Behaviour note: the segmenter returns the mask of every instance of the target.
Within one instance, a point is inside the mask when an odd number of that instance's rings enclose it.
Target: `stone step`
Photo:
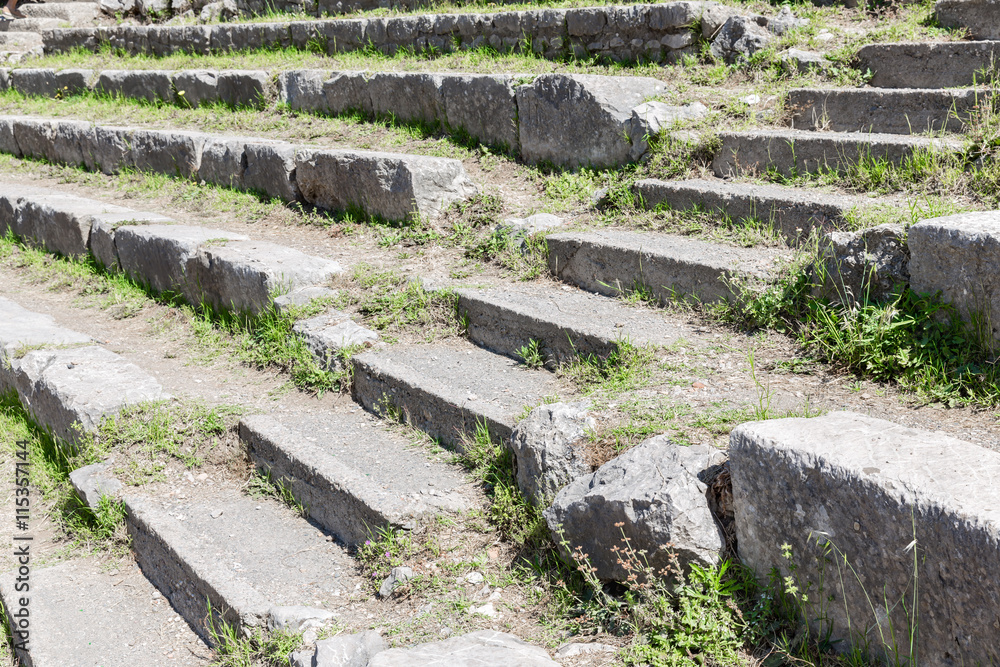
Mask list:
[[[469,484],[459,469],[412,445],[408,440],[388,430],[375,418],[363,412],[339,411],[333,414],[295,413],[250,416],[240,420],[240,436],[256,465],[274,481],[289,489],[297,500],[305,506],[311,519],[346,543],[353,545],[368,539],[374,530],[384,527],[408,529],[441,513],[463,512],[473,506]]]
[[[389,418],[400,418],[430,436],[463,450],[463,437],[475,436],[478,425],[484,425],[495,439],[507,440],[526,406],[538,406],[548,397],[559,397],[570,391],[549,372],[529,369],[508,358],[460,341],[435,344],[396,345],[383,351],[363,353],[352,358],[354,376],[353,396],[365,409]]]
[[[985,574],[1000,568],[1000,489],[995,482],[1000,472],[1000,454],[938,431],[926,431],[848,412],[835,412],[811,419],[781,419],[743,424],[732,431],[729,452],[739,558],[764,578],[776,567],[796,566],[795,579],[800,585],[823,578],[823,562],[839,562],[845,574],[823,591],[830,599],[828,620],[835,640],[871,649],[868,639],[850,628],[883,627],[878,646],[910,646],[915,588],[919,580],[919,649],[920,665],[986,664],[996,656],[996,600],[1000,598],[1000,582]]]
[[[692,28],[701,16],[704,5],[696,2],[672,2],[663,4],[575,8],[546,8],[485,14],[441,14],[286,22],[176,26],[120,26],[46,31],[46,53],[66,52],[77,48],[98,51],[106,44],[132,55],[167,55],[175,53],[217,53],[280,47],[310,50],[318,38],[329,54],[374,48],[389,54],[405,49],[420,52],[430,49],[440,52],[489,46],[499,51],[512,51],[529,47],[524,37],[530,37],[530,49],[540,57],[561,60],[573,55],[580,58],[595,56],[621,61],[650,60],[678,61],[684,55],[697,53],[697,34]]]
[[[543,284],[496,288],[459,289],[458,311],[468,324],[468,336],[473,342],[495,352],[520,360],[519,351],[533,341],[540,343],[541,351],[546,358],[561,361],[573,361],[579,356],[595,355],[606,356],[618,348],[620,342],[625,341],[635,345],[668,345],[691,335],[691,328],[669,320],[663,312],[629,305],[617,300],[574,289],[561,289]]]
[[[23,4],[17,8],[29,18],[53,18],[71,22],[75,25],[92,21],[98,16],[99,8],[96,2],[82,0],[75,2],[47,2],[43,4]]]
[[[295,70],[272,74],[261,70],[67,70],[21,68],[0,71],[0,88],[6,78],[8,87],[28,95],[49,96],[93,92],[119,97],[189,106],[223,103],[236,107],[249,106],[261,109],[277,102],[297,111],[329,115],[359,110],[372,117],[390,116],[397,121],[423,123],[519,154],[527,162],[568,166],[615,167],[640,158],[648,149],[649,139],[658,135],[660,125],[645,122],[652,113],[645,101],[666,92],[666,86],[655,78],[566,74],[523,75]],[[662,106],[669,112],[683,108]]]
[[[291,509],[271,498],[250,498],[236,488],[219,483],[200,487],[196,498],[156,497],[130,493],[123,496],[133,552],[144,573],[200,635],[210,639],[209,623],[223,621],[245,632],[275,624],[281,607],[299,606],[330,610],[345,602],[356,582],[354,562],[346,550]],[[214,620],[207,619],[209,602]]]
[[[8,29],[8,33],[39,33],[44,30],[48,30],[69,27],[69,22],[65,19],[61,18],[43,17],[30,17],[13,21]]]
[[[116,561],[114,569],[92,557],[64,561],[48,567],[34,561],[30,574],[30,601],[28,605],[28,635],[23,643],[15,630],[13,644],[21,663],[35,667],[131,667],[167,664],[182,667],[206,667],[212,663],[212,651],[191,629],[165,599],[153,597],[156,589],[145,579],[136,564]],[[12,625],[16,622],[25,593],[15,590],[16,571],[0,576],[0,596]]]
[[[617,230],[584,233],[572,232],[547,236],[550,270],[555,277],[600,294],[615,296],[640,288],[648,289],[654,297],[664,302],[680,298],[692,298],[703,303],[736,298],[729,281],[769,281],[779,273],[781,259],[790,257],[790,253],[772,249],[731,247],[680,236]]]
[[[715,174],[720,177],[759,174],[772,169],[785,176],[827,170],[840,171],[864,159],[882,160],[897,165],[921,150],[956,151],[962,147],[958,139],[948,139],[865,133],[812,132],[796,130],[753,130],[741,132],[723,132],[719,134],[722,144],[715,156],[712,166]]]
[[[1000,8],[995,0],[937,0],[935,4],[935,15],[939,23],[945,28],[963,28],[967,30],[970,38],[978,40],[1000,40]]]
[[[415,215],[431,217],[453,202],[466,199],[477,192],[459,160],[444,158],[304,146],[274,140],[214,135],[198,132],[114,127],[81,121],[17,116],[0,116],[0,151],[113,174],[127,168],[166,174],[246,190],[256,190],[287,201],[302,201],[327,210],[359,210],[391,220],[407,220]]]
[[[767,184],[759,184],[697,179],[682,181],[666,181],[647,179],[636,182],[634,190],[642,207],[651,210],[663,206],[682,211],[695,209],[726,215],[732,221],[755,220],[771,223],[790,243],[798,243],[808,238],[814,229],[821,234],[847,227],[847,215],[864,205],[862,198],[828,193],[821,191]]]
[[[860,48],[857,55],[860,71],[870,70],[873,74],[869,86],[884,88],[912,88],[916,89],[957,87],[989,84],[989,77],[982,73],[991,71],[994,62],[1000,59],[1000,41],[955,42],[913,42],[869,44]]]
[[[28,244],[72,257],[84,258],[91,255],[105,267],[117,269],[156,292],[175,292],[194,305],[209,304],[215,308],[257,314],[270,307],[275,294],[327,282],[343,269],[335,262],[271,243],[251,240],[242,235],[216,229],[175,224],[170,218],[153,213],[141,212],[47,189],[18,186],[0,186],[0,234],[11,232]]]
[[[55,326],[52,318],[29,311],[12,300],[0,298],[0,353],[3,363],[0,372],[0,385],[15,390],[23,406],[36,422],[63,443],[78,443],[84,432],[93,431],[104,417],[115,415],[127,406],[168,398],[157,381],[143,370],[114,353],[91,343],[89,337]]]
[[[791,125],[797,129],[842,132],[870,132],[894,134],[920,134],[930,132],[960,132],[964,130],[969,117],[977,105],[988,102],[992,96],[991,91],[979,89],[909,89],[887,90],[865,88],[840,90],[800,89],[789,91],[785,106],[792,112]]]

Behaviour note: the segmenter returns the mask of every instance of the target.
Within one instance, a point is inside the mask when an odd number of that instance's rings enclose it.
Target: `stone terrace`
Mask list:
[[[15,561],[7,557],[0,587],[18,661],[35,665],[203,665],[243,644],[261,651],[265,637],[294,637],[260,664],[457,665],[471,651],[483,665],[624,665],[631,639],[600,630],[597,643],[574,637],[551,572],[524,572],[530,545],[567,560],[574,547],[589,553],[600,580],[629,582],[613,544],[619,530],[659,568],[668,542],[684,566],[737,558],[764,580],[775,566],[790,574],[780,545],[791,543],[802,577],[823,577],[812,557],[836,549],[855,570],[832,595],[831,636],[859,646],[856,629],[892,619],[894,639],[904,640],[915,547],[921,558],[919,607],[921,665],[985,664],[995,660],[997,510],[990,484],[1000,445],[989,400],[949,408],[892,382],[846,373],[837,357],[823,363],[778,330],[745,331],[719,316],[757,306],[809,265],[811,304],[877,302],[902,287],[943,297],[991,350],[1000,334],[1000,211],[973,186],[922,201],[918,182],[880,195],[857,185],[861,168],[901,174],[918,163],[961,164],[956,181],[988,160],[970,152],[996,91],[984,78],[1000,33],[994,2],[939,0],[937,20],[962,34],[933,30],[924,41],[861,44],[849,79],[832,51],[771,53],[782,79],[768,101],[737,77],[757,77],[747,59],[812,30],[800,17],[709,2],[338,18],[368,5],[308,3],[277,7],[323,17],[312,20],[183,24],[196,16],[232,18],[264,12],[252,2],[171,5],[175,23],[108,25],[90,2],[32,5],[23,48],[2,71],[0,226],[0,383],[11,409],[73,456],[115,418],[199,404],[232,416],[201,461],[191,435],[146,478],[134,446],[104,451],[68,476],[80,504],[102,515],[109,497],[121,505],[129,556],[60,550],[62,529],[40,520],[30,643],[20,643]],[[269,50],[314,51],[322,67],[235,69],[199,66],[204,58]],[[488,48],[555,71],[474,73],[434,68],[444,52],[484,53]],[[496,520],[504,475],[545,536],[518,539]],[[347,52],[360,59],[412,52],[422,71],[361,71],[332,64]],[[245,331],[267,331],[303,357],[259,360],[269,342],[240,343]],[[167,8],[102,1],[102,10],[150,17]],[[514,462],[483,481],[492,442]],[[566,202],[551,194],[583,182],[606,187]],[[685,78],[721,63],[727,85]],[[872,609],[872,584],[897,605]],[[865,19],[865,9],[838,8],[830,15]]]

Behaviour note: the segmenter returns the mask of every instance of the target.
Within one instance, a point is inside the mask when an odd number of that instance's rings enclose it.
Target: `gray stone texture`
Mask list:
[[[597,422],[590,410],[591,406],[588,400],[572,403],[556,403],[539,406],[516,425],[509,444],[515,459],[515,474],[518,486],[524,496],[535,505],[541,507],[547,506],[561,489],[578,477],[589,474],[593,471],[587,456],[588,435],[596,429]]]
[[[270,100],[274,98],[274,92],[270,74],[266,71],[244,70],[225,70],[217,73],[217,94],[220,101],[232,107],[265,108]]]
[[[379,596],[383,598],[389,598],[395,590],[414,577],[414,573],[410,567],[401,566],[393,568],[388,576],[382,582],[379,589]]]
[[[753,130],[741,132],[722,132],[718,135],[723,144],[714,157],[712,167],[718,177],[762,173],[771,168],[787,176],[804,172],[812,173],[823,170],[840,171],[852,164],[857,164],[862,157],[898,164],[918,150],[956,151],[962,147],[958,140],[868,133],[820,133],[792,130]]]
[[[604,231],[584,233],[562,233],[548,236],[549,266],[554,276],[588,290],[615,297],[639,286],[648,288],[657,297],[665,302],[675,298],[693,297],[703,303],[734,298],[729,283],[732,278],[765,281],[771,280],[781,255],[778,251],[762,248],[740,248],[711,243],[692,238],[627,231]]]
[[[361,633],[346,635],[342,635],[319,641],[316,644],[314,663],[316,667],[368,667],[370,660],[377,654],[386,649],[386,645],[380,633],[373,630]]]
[[[629,134],[633,109],[651,97],[667,91],[665,85],[658,80],[641,77],[615,77],[588,75],[545,74],[536,77],[532,83],[516,88],[519,125],[519,140],[522,158],[531,163],[548,163],[568,167],[588,166],[598,168],[620,165],[628,161],[631,148]]]
[[[144,577],[138,566],[126,561],[117,563],[112,574],[106,561],[96,556],[78,557],[51,565],[32,561],[27,650],[16,650],[21,664],[37,667],[83,667],[93,665],[109,667],[134,667],[138,665],[162,665],[167,654],[191,656],[192,660],[172,660],[175,664],[188,666],[204,664],[198,657],[212,653],[170,605],[154,598],[155,589]],[[16,571],[9,571],[0,576],[0,593],[5,607],[13,612],[20,609],[19,600],[25,593],[14,589]]]
[[[17,154],[27,157],[41,158],[51,162],[76,166],[87,163],[87,152],[93,136],[92,125],[83,121],[61,121],[54,124],[45,119],[16,118],[12,119],[12,130],[18,146]]]
[[[105,44],[133,55],[144,54],[164,56],[176,53],[206,54],[258,49],[276,45],[305,49],[320,40],[329,55],[373,47],[389,55],[401,49],[443,52],[489,46],[505,53],[529,49],[540,57],[555,59],[594,56],[610,60],[633,62],[642,58],[651,61],[676,60],[678,55],[695,52],[691,27],[703,13],[720,14],[710,2],[669,2],[664,4],[514,11],[488,14],[441,14],[256,24],[239,23],[198,26],[146,26],[124,25],[96,28],[80,28],[46,32],[45,50],[52,54],[76,48],[98,50]],[[319,14],[376,8],[372,1],[321,0],[304,5],[294,4],[297,11],[306,6]],[[201,10],[203,20],[211,20],[227,13],[263,10],[263,3],[239,1],[227,11],[226,4],[212,3]],[[521,38],[530,34],[530,44]]]
[[[176,98],[178,103],[186,106],[195,107],[217,103],[220,99],[219,90],[219,77],[217,72],[208,70],[183,70],[174,74],[173,81],[176,93]]]
[[[249,138],[227,137],[211,137],[204,145],[199,166],[198,178],[207,183],[238,189],[248,189],[245,180],[245,174],[248,168],[246,149],[247,144],[257,141]],[[288,182],[289,177],[286,173],[284,177],[285,188],[279,191],[284,194],[292,193],[291,186]]]
[[[135,168],[141,171],[149,171],[186,179],[191,178],[197,174],[200,166],[202,150],[206,142],[212,136],[203,133],[171,130],[147,130],[135,129],[130,132],[130,151]]]
[[[172,72],[164,70],[104,70],[98,75],[93,91],[115,97],[130,99],[139,99],[151,102],[161,101],[171,103],[175,101],[174,89],[172,79]]]
[[[534,342],[538,344],[546,365],[554,368],[557,361],[572,362],[582,355],[606,356],[616,350],[621,340],[626,339],[637,345],[665,345],[685,336],[685,328],[656,313],[633,308],[616,300],[605,298],[582,290],[562,289],[550,285],[521,285],[515,287],[458,289],[458,311],[468,324],[467,330],[468,338],[478,345],[521,361],[520,350]]]
[[[493,438],[508,440],[515,422],[525,405],[539,404],[545,396],[559,395],[560,389],[557,380],[547,371],[525,369],[514,361],[470,345],[459,349],[448,347],[432,349],[424,345],[396,345],[384,351],[362,353],[351,358],[354,372],[353,396],[364,408],[378,414],[386,414],[388,408],[399,410],[409,424],[460,449],[464,446],[463,437],[472,437],[483,424]]]
[[[70,195],[48,194],[18,199],[13,231],[28,243],[65,256],[79,259],[88,257],[93,216],[103,213],[115,213],[127,211],[128,209]]]
[[[874,73],[868,85],[880,88],[942,88],[989,83],[989,78],[982,73],[991,71],[996,61],[1000,60],[1000,41],[973,41],[880,43],[865,45],[858,50],[857,58],[860,70]]]
[[[241,489],[219,482],[201,486],[197,495],[165,503],[162,497],[150,497],[134,492],[126,495],[127,524],[135,557],[144,573],[197,632],[208,638],[205,604],[210,603],[216,618],[232,624],[238,632],[253,633],[265,629],[274,607],[317,606],[317,595],[347,594],[345,583],[353,561],[342,546],[328,540],[325,534],[277,500],[248,497]],[[342,569],[340,579],[332,574]]]
[[[114,231],[114,240],[119,266],[125,274],[150,287],[157,293],[170,292],[182,294],[193,304],[199,304],[199,285],[197,281],[200,277],[192,274],[190,265],[195,259],[200,248],[207,243],[224,239],[236,241],[246,241],[248,237],[221,230],[197,226],[165,224],[122,226]]]
[[[115,238],[115,232],[120,227],[147,224],[173,224],[173,219],[155,213],[126,210],[122,212],[109,212],[101,213],[90,216],[91,221],[90,238],[90,251],[93,256],[100,264],[109,269],[121,269]]]
[[[466,175],[461,162],[453,159],[373,152],[333,150],[300,150],[295,159],[295,179],[304,200],[325,209],[346,211],[359,210],[391,220],[405,220],[415,216],[434,216],[450,203],[468,198],[476,192],[476,188]]]
[[[78,443],[84,432],[93,431],[104,417],[113,416],[126,406],[157,400],[166,397],[157,381],[139,368],[114,353],[96,346],[66,349],[45,349],[28,352],[20,360],[14,373],[14,384],[23,406],[37,422],[60,440],[72,444]]]
[[[273,606],[269,611],[268,628],[273,631],[283,631],[287,633],[296,633],[311,629],[322,627],[335,619],[336,615],[332,611],[301,605]]]
[[[676,124],[686,121],[694,121],[705,117],[708,113],[708,108],[698,102],[681,106],[673,106],[658,102],[646,102],[633,109],[628,131],[628,135],[631,139],[632,146],[629,157],[633,160],[638,160],[649,150],[649,140],[660,136],[663,131]]]
[[[108,463],[97,463],[74,470],[70,475],[70,480],[78,497],[89,507],[95,508],[99,506],[101,498],[105,496],[116,497],[123,488],[122,484],[110,474]]]
[[[787,71],[794,73],[806,74],[812,70],[824,71],[830,67],[832,63],[819,53],[815,52],[802,50],[794,48],[790,48],[778,54],[780,59]]]
[[[441,74],[439,94],[444,112],[442,120],[451,131],[462,131],[483,143],[517,152],[519,147],[518,128],[518,115],[514,85],[514,77],[501,74],[487,75]]]
[[[246,166],[242,176],[243,185],[246,189],[261,192],[273,197],[292,202],[300,200],[301,195],[296,176],[296,146],[282,142],[263,142],[255,140],[244,145]]]
[[[944,301],[952,304],[984,342],[995,347],[1000,339],[1000,211],[965,213],[922,221],[908,229],[910,256],[909,270],[912,290],[921,293],[940,293]]]
[[[368,667],[430,667],[434,665],[447,665],[451,667],[548,667],[557,667],[558,663],[551,660],[544,649],[529,644],[512,635],[492,630],[482,630],[432,643],[421,644],[408,648],[389,649],[376,654],[368,663]]]
[[[24,308],[14,301],[0,297],[0,393],[14,388],[14,374],[23,354],[29,350],[50,346],[78,346],[94,342],[89,336],[57,326],[52,316],[33,312]]]
[[[257,466],[285,485],[306,508],[311,519],[350,545],[364,542],[375,528],[389,526],[398,529],[411,529],[439,514],[463,511],[472,505],[466,483],[460,471],[413,448],[407,440],[383,428],[377,419],[365,413],[339,412],[334,417],[299,413],[245,417],[240,424],[240,437]]]
[[[315,300],[320,299],[331,299],[337,296],[339,292],[322,286],[312,286],[298,289],[286,294],[280,295],[273,300],[275,308],[279,311],[284,312],[288,312],[294,309],[307,306]]]
[[[823,234],[838,230],[847,224],[847,216],[852,210],[862,206],[862,200],[857,197],[827,193],[816,189],[807,190],[785,186],[707,180],[667,181],[648,179],[635,182],[634,191],[641,207],[651,210],[664,206],[683,211],[697,209],[727,216],[731,221],[755,220],[769,223],[794,245],[808,239],[814,229]]]
[[[772,39],[772,35],[766,26],[768,21],[762,17],[731,16],[725,23],[711,42],[710,51],[714,57],[728,64],[735,64],[746,60],[751,56],[767,47]]]
[[[293,326],[293,331],[302,338],[312,354],[325,369],[333,370],[342,366],[343,362],[338,355],[346,349],[367,347],[379,340],[378,334],[352,321],[348,314],[337,311],[329,311],[323,314],[296,322]]]
[[[994,481],[1000,472],[1000,454],[939,432],[923,431],[848,412],[837,412],[811,419],[783,419],[743,424],[732,431],[729,451],[740,559],[766,581],[772,567],[789,576],[789,564],[798,567],[793,576],[800,586],[825,581],[823,613],[833,624],[832,638],[858,644],[856,632],[871,629],[862,646],[879,649],[879,631],[898,646],[909,647],[907,611],[913,603],[914,554],[910,543],[917,541],[919,597],[919,660],[921,665],[989,664],[998,660],[995,623],[1000,587],[992,573],[1000,564],[1000,491]],[[783,544],[791,545],[792,561],[782,557]],[[814,618],[817,606],[810,604],[805,612]],[[896,636],[890,635],[889,618]]]
[[[74,69],[60,70],[36,68],[18,68],[10,71],[10,87],[26,95],[52,97],[63,97],[88,92],[90,79],[93,75],[93,71],[88,69]]]
[[[972,89],[956,90],[881,90],[872,88],[838,90],[798,89],[790,91],[786,99],[786,108],[790,110],[792,126],[798,129],[843,132],[869,132],[895,134],[915,134],[945,131],[960,132],[964,129],[973,110],[977,105],[988,104],[993,95],[988,91]]]
[[[965,28],[972,39],[981,40],[1000,40],[1000,3],[996,0],[938,0],[935,4],[935,14],[938,21],[942,26],[949,28]]]
[[[648,439],[602,466],[593,474],[578,478],[560,491],[553,503],[543,514],[564,558],[570,558],[575,550],[581,549],[602,580],[626,581],[630,573],[619,561],[619,554],[611,548],[622,545],[620,539],[627,538],[632,548],[647,551],[648,565],[658,572],[670,564],[670,556],[664,545],[670,544],[683,567],[692,563],[710,567],[718,562],[725,540],[710,508],[707,484],[725,461],[725,452],[704,445],[680,446],[663,435]]]
[[[195,291],[187,295],[191,303],[205,302],[215,307],[236,312],[258,313],[270,307],[274,296],[292,291],[300,287],[325,283],[342,271],[340,265],[333,261],[308,255],[287,247],[261,241],[239,240],[201,244],[196,256],[187,262],[188,285]]]
[[[846,304],[883,301],[897,295],[908,286],[910,277],[908,267],[910,256],[906,240],[906,232],[902,224],[885,224],[857,232],[834,232],[826,235],[821,242],[820,253],[817,262],[817,287],[813,292],[834,302]]]

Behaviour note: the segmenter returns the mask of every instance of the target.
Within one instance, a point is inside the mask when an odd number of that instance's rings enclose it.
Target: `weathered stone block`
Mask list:
[[[1000,3],[996,0],[938,0],[935,4],[935,14],[938,21],[942,26],[952,28],[963,28],[967,29],[971,38],[977,40],[1000,40]]]
[[[258,313],[270,307],[274,297],[303,286],[323,284],[342,271],[340,265],[333,261],[308,255],[287,247],[259,241],[231,241],[203,245],[196,256],[190,259],[186,265],[190,283],[196,291],[189,297],[192,303],[198,303],[202,300],[216,307],[236,312]]]
[[[444,111],[442,119],[452,130],[461,130],[485,144],[509,149],[516,152],[518,148],[518,114],[512,76],[502,75],[442,75],[440,81],[440,101]]]
[[[100,73],[94,87],[94,91],[114,97],[120,97],[128,99],[145,100],[151,102],[162,101],[174,104],[175,98],[171,71],[146,70],[125,70],[121,71],[105,70]]]
[[[476,664],[486,666],[516,665],[520,667],[557,667],[557,663],[551,660],[544,649],[529,644],[512,635],[495,631],[483,630],[437,642],[421,644],[408,648],[389,649],[376,654],[367,662],[368,667],[411,667],[418,665],[448,664],[457,666],[469,660],[469,656],[475,656]]]
[[[590,412],[590,402],[584,401],[575,403],[556,403],[539,406],[517,425],[511,436],[510,445],[515,457],[515,473],[519,489],[529,501],[540,507],[546,506],[562,488],[577,478],[592,473],[592,468],[587,459],[586,452],[588,433],[596,427],[596,421]]]
[[[89,336],[57,326],[52,316],[33,312],[25,309],[12,300],[0,297],[0,393],[13,389],[14,372],[24,351],[45,346],[62,346],[85,345],[94,342]]]
[[[319,207],[332,210],[359,210],[391,220],[403,220],[415,215],[434,215],[452,202],[465,199],[477,191],[466,175],[461,162],[452,159],[360,151],[328,150],[302,150],[296,155],[295,178],[304,200]]]
[[[265,71],[253,71],[227,70],[219,73],[217,79],[217,88],[220,101],[233,107],[265,108],[274,96],[274,89],[269,73]]]
[[[128,211],[124,208],[70,195],[51,194],[24,198],[19,203],[16,215],[15,232],[26,241],[52,252],[75,258],[83,258],[89,255],[92,216],[104,213],[117,213]]]
[[[943,300],[953,305],[984,342],[995,347],[1000,339],[1000,212],[966,213],[923,221],[911,227],[908,232],[910,255],[909,269],[912,290],[922,293],[941,293]]]
[[[817,263],[817,288],[814,293],[839,303],[853,304],[859,301],[881,301],[891,297],[907,287],[909,282],[908,264],[910,259],[905,230],[901,224],[886,224],[858,232],[833,232],[826,235],[821,245],[821,253]]]
[[[663,546],[671,544],[682,565],[694,563],[704,566],[716,565],[726,542],[710,508],[707,484],[725,460],[725,453],[706,446],[686,446],[673,443],[664,436],[658,436],[643,442],[604,465],[591,475],[578,478],[560,491],[552,505],[543,513],[557,543],[564,537],[568,545],[559,547],[565,558],[578,548],[586,554],[600,579],[625,581],[630,573],[619,563],[619,556],[611,547],[619,545],[619,535],[629,538],[632,549],[647,550],[648,565],[658,571],[668,566],[671,558]]]
[[[547,74],[537,77],[532,84],[519,86],[516,90],[519,122],[519,141],[523,158],[531,163],[546,162],[567,167],[590,166],[597,168],[617,166],[628,162],[631,146],[628,135],[633,109],[650,97],[666,91],[665,85],[655,79],[640,77],[611,77],[607,76]]]
[[[226,231],[196,226],[160,224],[121,226],[114,231],[114,242],[120,267],[124,273],[149,286],[157,292],[173,292],[185,295],[190,303],[197,304],[198,285],[194,277],[189,274],[189,264],[203,244],[225,240],[245,241],[248,237]]]
[[[131,133],[131,153],[135,168],[141,171],[148,171],[183,178],[191,178],[197,174],[200,165],[203,147],[211,135],[201,133],[171,130],[136,130]]]
[[[923,431],[848,412],[837,412],[811,419],[782,419],[744,424],[731,432],[730,461],[739,556],[764,581],[773,567],[793,576],[799,586],[824,584],[824,590],[809,594],[813,601],[804,612],[813,619],[823,599],[822,614],[832,625],[832,638],[858,644],[857,632],[869,631],[861,646],[878,653],[880,634],[900,647],[908,647],[914,584],[919,584],[918,643],[920,665],[988,664],[996,661],[996,610],[1000,602],[1000,586],[993,574],[1000,565],[1000,490],[994,482],[1000,472],[1000,454],[939,432]],[[781,553],[787,543],[792,555],[791,562]],[[893,659],[907,660],[906,651]]]
[[[137,367],[116,354],[97,346],[88,346],[74,349],[40,350],[29,352],[23,357],[15,370],[14,383],[22,404],[37,422],[59,439],[69,443],[78,443],[83,433],[94,430],[104,417],[115,415],[124,407],[167,397],[156,380]]]
[[[192,107],[217,103],[220,98],[218,76],[216,72],[207,70],[184,70],[176,73],[173,78],[177,102]]]
[[[65,70],[24,68],[12,70],[10,74],[10,84],[12,88],[25,95],[50,97],[75,95],[89,91],[89,81],[93,74],[93,70],[83,69],[71,69]]]
[[[246,167],[243,176],[243,184],[246,189],[258,191],[285,201],[297,201],[302,197],[296,178],[296,146],[282,142],[266,142],[254,141],[245,144]]]

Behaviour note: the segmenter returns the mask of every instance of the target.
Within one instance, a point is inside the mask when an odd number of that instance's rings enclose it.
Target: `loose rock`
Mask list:
[[[771,42],[772,38],[770,31],[753,18],[740,16],[733,16],[727,20],[711,44],[710,51],[714,57],[729,64],[734,64],[744,61],[755,53],[765,48]],[[766,21],[763,17],[757,17]]]
[[[601,467],[594,474],[579,478],[560,491],[551,507],[543,513],[557,543],[564,541],[569,545],[560,547],[564,557],[571,558],[573,551],[578,549],[587,555],[599,579],[624,581],[630,573],[618,563],[619,555],[611,550],[620,541],[612,537],[622,534],[629,539],[632,549],[647,550],[648,565],[656,571],[669,566],[668,554],[661,546],[670,543],[683,566],[693,562],[707,567],[716,564],[726,541],[712,514],[707,496],[707,483],[725,460],[725,453],[706,446],[683,446],[672,442],[663,435],[647,440]]]
[[[379,595],[384,598],[390,596],[394,590],[409,580],[414,576],[412,569],[408,567],[394,567],[387,578],[382,583],[379,589]]]

